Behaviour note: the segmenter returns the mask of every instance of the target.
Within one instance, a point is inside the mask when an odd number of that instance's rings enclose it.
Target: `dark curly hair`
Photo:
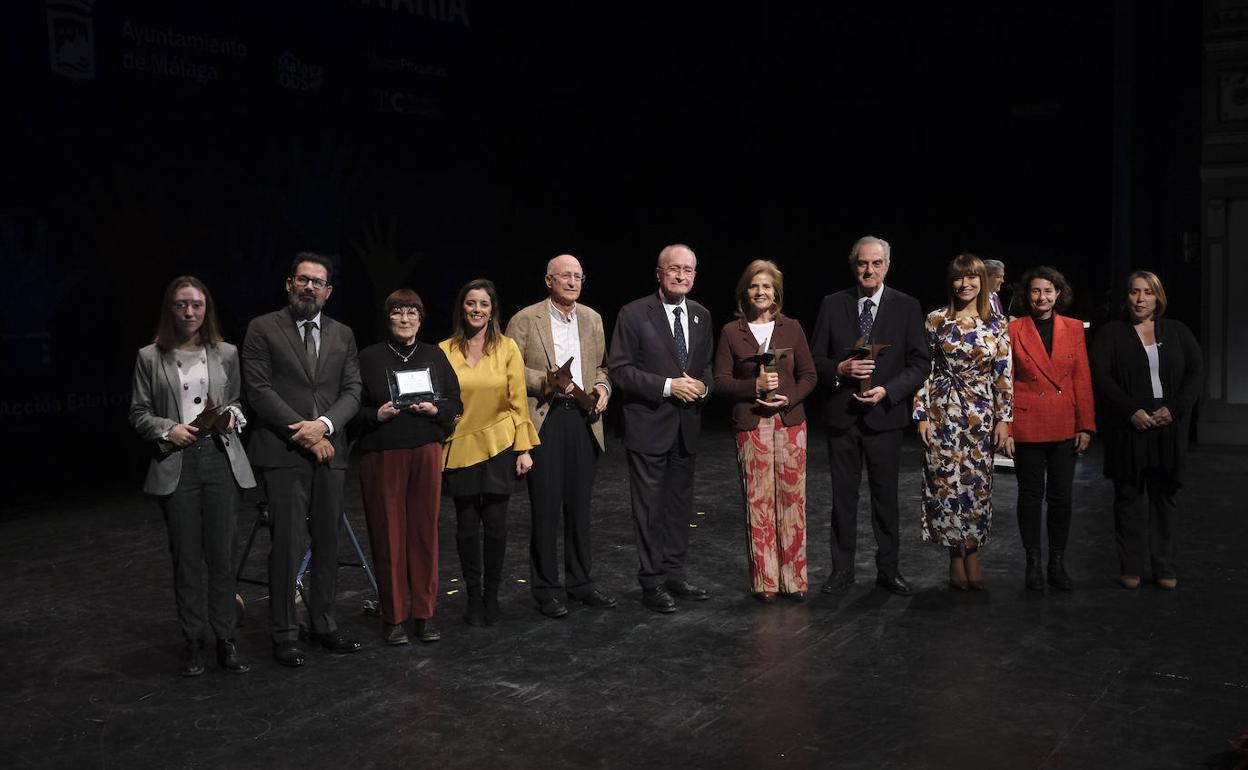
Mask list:
[[[1031,268],[1024,272],[1019,285],[1025,305],[1030,291],[1030,284],[1035,278],[1049,281],[1059,293],[1054,309],[1060,312],[1068,308],[1073,300],[1073,291],[1062,273],[1055,268],[1045,265],[1039,265]]]

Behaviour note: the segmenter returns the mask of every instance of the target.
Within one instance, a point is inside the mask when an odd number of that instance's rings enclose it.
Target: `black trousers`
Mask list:
[[[1017,518],[1022,541],[1026,550],[1041,550],[1042,502],[1047,502],[1048,543],[1050,550],[1064,550],[1067,544],[1071,519],[1073,478],[1076,458],[1073,439],[1064,441],[1016,443],[1014,459],[1018,489]]]
[[[833,505],[831,517],[831,550],[833,569],[854,573],[859,495],[863,465],[867,468],[871,510],[871,519],[877,546],[875,561],[878,571],[890,576],[899,575],[899,520],[898,487],[902,430],[873,431],[857,422],[846,429],[829,428],[827,440],[833,495]]]
[[[506,518],[510,495],[480,493],[473,495],[462,495],[453,497],[457,517],[456,538],[457,549],[467,589],[471,595],[482,591],[484,575],[484,587],[494,591],[499,588],[505,559],[507,530]],[[484,529],[484,542],[481,533]]]
[[[558,556],[558,533],[561,520],[563,524],[565,585],[569,596],[582,597],[594,590],[591,573],[590,514],[592,492],[599,450],[583,413],[574,403],[556,400],[543,422],[540,434],[541,445],[532,449],[533,466],[527,476],[531,505],[530,577],[532,594],[538,602],[545,602],[557,594],[560,588]]]
[[[233,638],[236,619],[235,599],[236,587],[232,555],[237,525],[236,518],[240,493],[229,465],[228,456],[214,439],[203,439],[180,451],[182,463],[178,486],[172,494],[160,498],[167,529],[174,572],[175,601],[182,632],[187,640],[202,640],[206,625],[210,625],[217,640]],[[205,563],[208,575],[207,586],[204,579]]]
[[[308,460],[296,466],[263,469],[263,474],[272,526],[272,542],[269,559],[271,633],[275,642],[296,640],[298,633],[295,604],[295,578],[310,536],[312,552],[310,564],[311,586],[306,592],[309,618],[312,630],[318,633],[330,633],[338,628],[333,614],[338,568],[338,536],[346,471]]]
[[[1114,480],[1115,539],[1122,575],[1147,576],[1150,565],[1154,577],[1176,577],[1174,534],[1177,520],[1176,484],[1164,475],[1147,469],[1140,481]]]
[[[693,484],[696,454],[685,451],[678,436],[668,453],[654,455],[628,451],[631,503],[639,560],[638,580],[643,588],[655,588],[667,580],[684,580],[684,564],[688,548],[690,523],[693,513]]]

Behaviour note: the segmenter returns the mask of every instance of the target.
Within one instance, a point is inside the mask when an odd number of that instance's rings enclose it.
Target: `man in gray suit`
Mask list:
[[[357,651],[361,645],[339,633],[333,614],[338,564],[338,523],[343,507],[343,492],[348,459],[346,427],[358,409],[361,387],[356,344],[351,329],[320,313],[332,292],[332,262],[324,256],[304,251],[295,257],[286,284],[289,306],[250,321],[241,352],[245,397],[255,416],[249,454],[253,464],[262,472],[273,530],[269,564],[271,621],[276,661],[293,668],[304,664],[305,654],[299,644],[294,602],[294,581],[304,549],[305,524],[312,541],[311,588],[307,597],[310,641],[338,654]]]

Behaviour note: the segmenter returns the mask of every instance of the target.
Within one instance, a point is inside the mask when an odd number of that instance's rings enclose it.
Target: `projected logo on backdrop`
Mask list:
[[[49,0],[47,6],[49,41],[50,67],[54,73],[71,79],[86,80],[93,79],[95,74],[94,59],[93,0]]]
[[[299,91],[309,91],[319,89],[323,83],[324,70],[322,66],[302,61],[290,51],[286,49],[278,58],[278,67],[279,71],[278,82],[282,88]]]

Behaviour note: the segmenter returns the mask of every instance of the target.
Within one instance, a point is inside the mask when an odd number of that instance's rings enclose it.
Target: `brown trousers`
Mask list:
[[[410,449],[390,449],[363,453],[360,466],[360,478],[364,508],[380,596],[382,617],[387,624],[399,624],[410,618],[427,619],[432,618],[438,587],[438,521],[441,492],[442,453],[440,444],[432,443]]]

